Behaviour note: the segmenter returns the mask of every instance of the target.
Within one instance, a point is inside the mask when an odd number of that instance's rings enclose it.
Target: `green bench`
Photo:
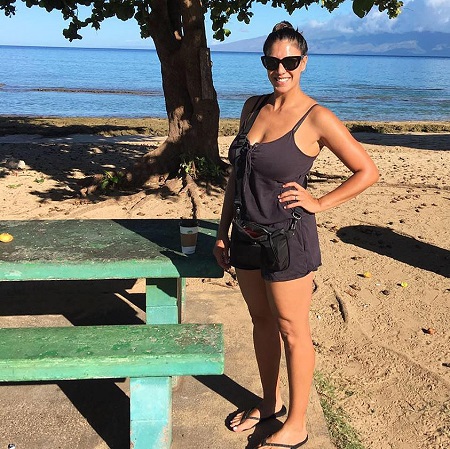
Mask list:
[[[165,324],[161,325],[142,325],[86,326],[42,328],[0,328],[0,382],[11,382],[74,380],[130,377],[130,447],[134,449],[167,449],[171,447],[172,435],[171,417],[172,413],[172,391],[171,376],[222,374],[224,365],[223,333],[221,324]]]

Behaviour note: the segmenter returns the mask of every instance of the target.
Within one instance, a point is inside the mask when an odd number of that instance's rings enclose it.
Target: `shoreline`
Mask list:
[[[167,118],[144,117],[140,118],[92,117],[12,116],[0,115],[0,136],[19,134],[35,134],[48,137],[65,136],[73,134],[96,134],[106,136],[118,136],[142,134],[152,136],[165,137],[168,133],[168,122]],[[360,132],[382,134],[425,133],[450,133],[450,121],[343,121],[351,133]],[[233,136],[237,134],[239,126],[239,119],[227,119],[219,119],[219,136]]]

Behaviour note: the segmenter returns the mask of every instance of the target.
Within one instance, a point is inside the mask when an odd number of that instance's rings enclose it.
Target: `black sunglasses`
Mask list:
[[[299,65],[304,56],[305,55],[300,56],[291,56],[280,59],[270,56],[261,56],[261,60],[264,67],[268,70],[278,70],[280,62],[286,70],[291,71],[296,70]]]

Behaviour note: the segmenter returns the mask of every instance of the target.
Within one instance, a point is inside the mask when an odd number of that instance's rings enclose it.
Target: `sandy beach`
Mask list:
[[[380,181],[357,198],[339,207],[317,215],[323,263],[316,276],[317,286],[310,315],[317,358],[316,366],[336,387],[338,406],[344,410],[366,449],[448,449],[450,442],[450,123],[441,123],[423,133],[423,127],[384,127],[385,133],[355,131],[355,136],[372,156],[380,171]],[[80,197],[78,181],[84,177],[114,169],[125,169],[160,142],[164,135],[164,121],[136,124],[114,123],[115,132],[95,129],[92,123],[53,123],[53,132],[48,132],[49,126],[24,122],[21,126],[3,120],[0,126],[0,214],[2,220],[100,218],[175,218],[191,215],[192,204],[180,181],[176,178],[160,188]],[[313,195],[319,196],[332,189],[349,173],[326,147],[318,157],[311,176],[310,188]],[[219,187],[201,184],[197,187],[201,204],[199,218],[219,218],[224,191]],[[190,281],[187,288],[214,292],[239,291],[230,273],[215,282]],[[236,123],[223,123],[219,144],[221,154],[225,159]],[[227,303],[215,304],[215,319],[227,314]],[[14,317],[0,316],[0,323],[10,323]],[[222,411],[224,417],[231,411],[227,409]]]

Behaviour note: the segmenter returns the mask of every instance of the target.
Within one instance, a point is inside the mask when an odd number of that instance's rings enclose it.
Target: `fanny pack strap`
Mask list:
[[[240,214],[242,209],[242,197],[243,171],[239,170],[238,163],[239,159],[241,156],[242,148],[247,139],[247,135],[254,123],[261,109],[267,102],[271,94],[267,94],[260,97],[243,123],[239,133],[240,142],[238,142],[235,158],[235,197],[234,196],[235,214],[236,218],[240,218]]]

